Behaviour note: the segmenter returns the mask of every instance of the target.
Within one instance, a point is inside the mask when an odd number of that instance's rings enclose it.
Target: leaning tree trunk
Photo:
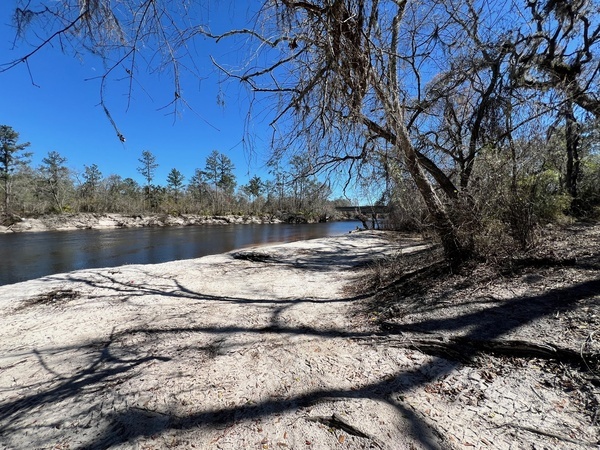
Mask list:
[[[453,222],[445,206],[436,194],[432,185],[425,173],[419,159],[419,155],[412,143],[404,121],[405,115],[405,110],[400,99],[400,86],[398,76],[398,49],[400,42],[400,25],[403,19],[407,3],[398,1],[396,12],[393,19],[387,65],[387,80],[385,81],[372,70],[368,74],[370,83],[384,109],[387,124],[395,136],[395,143],[390,142],[404,159],[408,170],[418,189],[425,203],[432,220],[435,230],[441,241],[445,255],[452,268],[456,268],[464,262],[468,255],[466,248],[459,239],[457,226]]]
[[[456,268],[462,264],[468,256],[467,249],[459,239],[457,227],[452,221],[445,206],[440,200],[418,161],[417,153],[409,139],[408,132],[404,126],[397,123],[396,132],[399,149],[403,156],[408,170],[418,189],[426,205],[436,231],[440,239],[447,259],[453,268]]]

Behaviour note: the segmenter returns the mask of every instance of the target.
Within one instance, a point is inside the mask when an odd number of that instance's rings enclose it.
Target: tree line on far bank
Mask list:
[[[31,216],[62,213],[112,213],[135,214],[153,213],[218,215],[222,214],[291,216],[313,221],[333,214],[335,205],[348,205],[346,200],[329,201],[331,190],[328,185],[307,174],[300,158],[294,158],[285,170],[274,166],[272,180],[264,180],[255,175],[244,185],[238,186],[232,161],[225,155],[215,150],[207,156],[204,167],[195,169],[194,174],[188,179],[176,168],[171,169],[165,180],[157,180],[155,174],[159,165],[154,155],[146,150],[142,152],[136,168],[144,180],[143,185],[131,178],[124,178],[117,174],[104,175],[96,164],[85,165],[82,172],[77,173],[68,168],[66,158],[56,151],[50,151],[38,167],[32,167],[31,162],[32,153],[27,151],[30,142],[19,143],[19,132],[7,125],[0,125],[0,193],[3,221],[10,221],[16,216]]]

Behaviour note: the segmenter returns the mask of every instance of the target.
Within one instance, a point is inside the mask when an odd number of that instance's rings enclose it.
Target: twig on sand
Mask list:
[[[312,416],[306,417],[306,420],[309,421],[321,423],[331,428],[339,429],[351,435],[371,440],[376,445],[380,448],[383,448],[378,439],[370,435],[363,432],[352,425],[346,421],[334,412],[331,416]]]
[[[581,446],[597,448],[599,442],[588,442],[580,440],[577,440],[561,434],[543,430],[525,425],[520,425],[512,423],[505,423],[499,426],[502,427],[510,427],[526,431],[544,436],[575,444]]]

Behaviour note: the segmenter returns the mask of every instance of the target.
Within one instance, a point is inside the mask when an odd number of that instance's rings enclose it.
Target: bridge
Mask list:
[[[335,209],[340,212],[349,213],[353,214],[355,218],[361,221],[365,229],[381,229],[382,224],[378,220],[390,212],[390,208],[388,206],[378,205],[368,205],[366,206],[358,206],[336,207]]]
[[[372,214],[386,214],[390,212],[390,208],[388,206],[380,205],[369,205],[365,206],[352,206],[338,207],[334,208],[338,211],[345,212],[363,214],[367,215]]]

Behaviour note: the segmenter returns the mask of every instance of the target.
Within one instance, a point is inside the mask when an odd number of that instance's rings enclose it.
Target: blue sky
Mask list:
[[[216,46],[208,39],[197,39],[195,48],[198,54],[196,61],[206,79],[200,80],[187,75],[183,80],[183,96],[193,109],[183,106],[178,117],[171,116],[172,109],[159,109],[172,101],[173,89],[167,74],[139,74],[129,108],[127,104],[126,83],[115,81],[121,74],[114,74],[106,90],[106,103],[126,142],[121,144],[100,105],[99,80],[95,78],[104,72],[99,58],[84,53],[78,58],[55,47],[47,47],[32,57],[28,66],[21,64],[0,75],[0,124],[9,125],[19,132],[21,142],[29,141],[34,155],[32,162],[36,168],[49,151],[56,151],[67,158],[67,165],[75,171],[82,172],[85,165],[97,164],[104,176],[115,174],[143,181],[136,169],[143,149],[155,154],[158,165],[154,183],[165,185],[167,173],[175,167],[189,179],[196,168],[203,168],[206,156],[215,149],[232,159],[239,186],[256,174],[265,179],[269,177],[265,166],[270,136],[266,123],[254,122],[252,137],[256,153],[245,151],[242,140],[249,138],[244,132],[244,120],[248,110],[247,93],[233,82],[220,86],[225,96],[225,106],[218,106],[219,75],[206,56],[211,53],[220,61],[233,53],[226,43]],[[11,26],[13,2],[4,0],[0,4],[0,64],[17,59],[32,48],[21,42],[13,49],[15,31]],[[212,19],[225,23],[238,16],[238,10],[212,14]]]

